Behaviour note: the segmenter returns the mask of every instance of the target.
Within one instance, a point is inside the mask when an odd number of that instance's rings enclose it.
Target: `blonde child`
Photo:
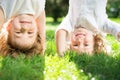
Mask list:
[[[36,53],[43,54],[45,50],[45,0],[0,0],[0,31],[1,29],[0,38],[0,54],[3,55],[11,54],[11,55],[15,53],[27,53],[25,54]],[[5,27],[2,26],[5,25]]]
[[[83,52],[90,53],[88,54],[98,53],[103,51],[106,52],[108,51],[107,48],[104,37],[105,33],[111,34],[115,36],[118,41],[119,41],[120,37],[120,25],[108,19],[106,12],[106,8],[107,0],[69,0],[69,8],[68,13],[62,22],[59,26],[56,31],[56,43],[57,51],[60,56],[64,56],[64,53],[70,49],[75,51],[79,54]]]

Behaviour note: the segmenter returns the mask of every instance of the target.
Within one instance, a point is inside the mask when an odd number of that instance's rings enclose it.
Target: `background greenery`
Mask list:
[[[59,18],[64,17],[66,14],[68,10],[68,4],[69,6],[68,2],[69,3],[68,1],[70,0],[46,0],[46,13],[49,18],[50,16],[53,17],[54,21],[57,21],[58,19]],[[108,0],[107,9],[106,7],[109,18],[120,18],[120,0]]]

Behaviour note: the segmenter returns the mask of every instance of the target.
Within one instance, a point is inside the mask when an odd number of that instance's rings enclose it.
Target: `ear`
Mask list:
[[[7,25],[7,31],[9,32],[12,26],[12,20],[8,21],[6,27]]]

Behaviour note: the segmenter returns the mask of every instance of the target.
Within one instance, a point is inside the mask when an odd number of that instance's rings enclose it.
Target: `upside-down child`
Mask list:
[[[63,56],[64,56],[65,52],[69,50],[73,50],[80,54],[83,52],[90,54],[103,52],[108,53],[110,51],[110,47],[107,47],[105,37],[105,33],[114,35],[119,42],[120,38],[120,24],[113,22],[112,21],[108,19],[108,17],[106,13],[106,10],[107,0],[69,0],[69,8],[68,12],[66,16],[59,26],[58,27],[55,34],[56,36],[56,43],[57,51],[58,55]]]
[[[2,55],[4,56],[9,54],[14,55],[21,53],[30,54],[44,54],[45,48],[45,0],[0,0],[0,31],[1,29],[0,38],[0,55]]]

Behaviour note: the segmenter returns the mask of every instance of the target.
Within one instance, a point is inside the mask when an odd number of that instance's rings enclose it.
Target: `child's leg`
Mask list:
[[[81,14],[78,20],[77,19],[78,22],[76,23],[80,23],[76,25],[80,25],[85,28],[94,32],[95,32],[99,31],[98,26],[93,15],[82,15],[81,17]]]

